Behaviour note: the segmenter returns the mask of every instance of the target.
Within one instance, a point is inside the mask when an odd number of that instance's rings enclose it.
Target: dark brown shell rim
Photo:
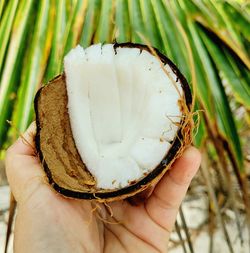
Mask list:
[[[150,183],[154,179],[161,174],[161,173],[170,163],[175,157],[182,145],[183,136],[181,127],[178,131],[177,136],[173,142],[170,149],[164,158],[158,166],[154,170],[141,180],[134,184],[118,190],[114,190],[105,192],[98,192],[94,193],[88,192],[82,192],[74,191],[60,187],[57,183],[55,183],[52,177],[51,172],[43,156],[43,154],[40,148],[40,123],[38,115],[38,99],[42,90],[44,86],[39,89],[36,95],[34,101],[34,105],[35,109],[37,130],[35,140],[36,149],[39,155],[39,157],[49,181],[49,184],[52,185],[55,190],[60,193],[67,197],[81,199],[93,199],[100,200],[111,199],[117,197],[127,196],[131,196],[138,191],[144,186]],[[191,107],[192,101],[192,96],[190,88],[187,81],[173,62],[167,57],[161,53],[155,47],[154,50],[164,64],[168,64],[176,75],[180,82],[182,86],[184,92],[185,100],[189,112]],[[137,48],[141,50],[145,50],[151,53],[149,46],[128,42],[126,43],[114,43],[114,50],[120,47]],[[55,77],[52,81],[59,77],[59,76]]]

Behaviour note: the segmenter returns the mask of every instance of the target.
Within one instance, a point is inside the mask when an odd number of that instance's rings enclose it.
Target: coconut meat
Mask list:
[[[181,85],[176,76],[168,65],[163,66],[157,58],[144,49],[119,47],[115,51],[112,44],[95,44],[84,50],[80,45],[73,49],[65,56],[64,63],[68,101],[68,110],[72,132],[76,147],[84,163],[96,181],[96,187],[100,189],[115,189],[125,187],[139,180],[152,171],[163,160],[176,136],[178,129],[177,123],[181,120],[182,113],[177,102],[183,94]]]

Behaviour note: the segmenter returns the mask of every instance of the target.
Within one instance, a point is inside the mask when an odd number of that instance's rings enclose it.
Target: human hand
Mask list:
[[[179,207],[185,195],[191,181],[198,169],[201,159],[200,154],[194,147],[189,147],[164,176],[154,189],[151,195],[144,203],[134,206],[125,200],[104,204],[99,204],[94,201],[79,200],[66,198],[55,192],[47,183],[45,174],[35,153],[34,141],[35,129],[34,122],[23,136],[24,140],[20,137],[7,151],[6,162],[6,170],[11,190],[17,202],[18,209],[14,235],[14,253],[58,253],[114,253],[135,253],[159,252],[166,253],[169,237],[174,225]]]

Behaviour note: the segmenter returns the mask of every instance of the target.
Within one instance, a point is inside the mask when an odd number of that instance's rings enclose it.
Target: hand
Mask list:
[[[34,146],[35,124],[33,123],[22,137],[18,139],[7,151],[6,162],[7,175],[11,189],[17,202],[18,209],[14,235],[14,252],[19,253],[67,253],[114,253],[148,253],[159,252],[166,253],[169,237],[174,225],[179,206],[185,195],[190,183],[200,164],[200,153],[193,147],[187,148],[182,157],[178,159],[153,190],[152,194],[148,200],[137,206],[133,206],[127,200],[114,202],[107,205],[99,204],[94,201],[68,199],[55,192],[48,184],[39,160],[36,156]]]

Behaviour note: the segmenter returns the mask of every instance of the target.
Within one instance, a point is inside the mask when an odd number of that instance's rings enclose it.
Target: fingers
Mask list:
[[[196,173],[200,165],[201,160],[201,156],[198,150],[193,147],[189,147],[178,160],[177,159],[172,168],[164,176],[156,187],[153,193],[146,203],[145,207],[148,213],[155,222],[169,231],[171,231],[175,222],[176,217],[180,205],[185,196],[186,193],[192,179]]]
[[[44,173],[42,169],[39,161],[35,154],[34,139],[36,128],[35,123],[32,123],[25,133],[21,136],[18,139],[7,151],[6,156],[6,172],[9,183],[14,196],[17,201],[22,200],[27,193],[32,191],[39,184],[44,180]]]
[[[148,187],[148,188],[141,192],[127,199],[130,204],[135,206],[139,205],[143,203],[149,198],[152,193],[154,189],[154,185]]]
[[[148,215],[144,208],[143,204],[135,206],[126,201],[116,201],[104,206],[107,211],[107,215],[109,212],[109,208],[112,212],[113,216],[109,218],[109,215],[106,216],[105,219],[115,222],[119,223],[115,225],[109,224],[106,225],[114,232],[120,232],[117,230],[122,230],[126,231],[126,230],[138,238],[142,241],[147,242],[148,245],[150,245],[156,249],[158,249],[157,252],[165,252],[167,243],[169,238],[169,233],[164,229],[158,226]]]

